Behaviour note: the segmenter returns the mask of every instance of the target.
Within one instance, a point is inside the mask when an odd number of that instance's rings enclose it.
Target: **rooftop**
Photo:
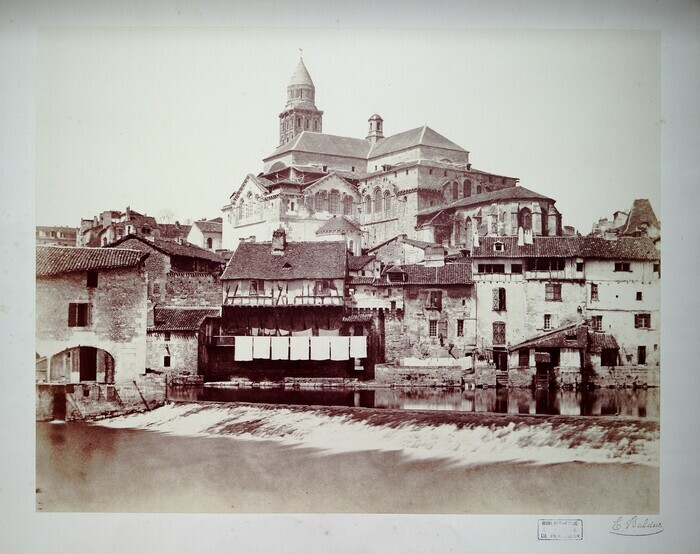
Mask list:
[[[240,244],[232,256],[222,276],[222,280],[233,279],[295,280],[304,279],[343,279],[346,274],[346,242],[336,241],[328,242],[287,242],[283,255],[273,255],[270,242],[251,243],[245,242]]]
[[[47,276],[80,271],[114,269],[137,266],[150,255],[139,250],[110,248],[70,247],[52,246],[36,246],[36,276]]]
[[[192,225],[196,225],[202,232],[215,233],[222,233],[222,221],[206,220],[202,221],[197,221]]]
[[[343,216],[337,216],[335,215],[330,219],[316,231],[316,235],[329,234],[336,234],[350,232],[361,233],[360,227]]]
[[[475,195],[457,200],[451,203],[437,207],[431,207],[418,211],[418,216],[427,216],[446,210],[457,208],[474,206],[484,204],[490,204],[496,201],[513,199],[516,200],[547,200],[553,202],[555,201],[551,198],[540,194],[521,186],[514,186]]]
[[[156,307],[154,310],[154,325],[148,329],[151,331],[198,331],[205,317],[216,317],[220,315],[220,308],[200,307]]]
[[[109,245],[109,249],[123,243],[128,240],[136,240],[167,255],[201,259],[212,262],[224,264],[225,260],[220,255],[187,242],[181,243],[169,240],[153,239],[148,239],[138,236],[132,235],[128,235]]]
[[[432,267],[419,264],[412,264],[396,266],[392,266],[385,271],[380,280],[376,280],[374,284],[380,286],[417,285],[443,285],[472,284],[472,272],[471,263],[449,263],[442,266],[436,267]],[[406,274],[406,281],[401,282],[390,281],[386,278],[386,274],[391,272],[402,272]]]
[[[633,233],[645,226],[659,228],[660,224],[648,199],[635,199],[626,222],[622,229],[621,234],[625,235]]]

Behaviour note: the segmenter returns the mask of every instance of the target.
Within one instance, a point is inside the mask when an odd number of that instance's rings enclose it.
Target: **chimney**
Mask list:
[[[285,252],[286,246],[286,234],[283,228],[279,228],[273,232],[272,239],[272,245],[271,251],[272,255],[282,256]]]

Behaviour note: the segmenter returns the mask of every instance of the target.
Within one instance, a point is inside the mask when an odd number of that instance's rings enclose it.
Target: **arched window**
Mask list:
[[[263,208],[261,199],[260,197],[256,195],[255,197],[254,214],[256,218],[260,218],[262,215],[262,208]]]
[[[238,205],[237,218],[239,221],[244,219],[245,217],[245,201],[241,200],[240,204]]]
[[[367,214],[371,214],[372,212],[372,203],[371,198],[368,194],[365,198],[365,213]]]
[[[445,183],[443,186],[443,197],[445,202],[450,202],[451,200],[451,194],[450,183]]]
[[[477,194],[481,194],[483,191],[483,187],[480,185],[478,185],[476,191]]]
[[[464,231],[465,235],[465,242],[467,249],[471,250],[473,243],[473,226],[471,218],[467,217],[465,221]]]
[[[246,211],[245,219],[249,219],[252,217],[254,208],[252,195],[253,194],[249,193],[245,203]]]
[[[457,182],[453,182],[452,185],[452,200],[454,201],[458,199],[459,197],[459,185]]]
[[[314,120],[314,131],[318,131],[318,120]]]
[[[347,195],[345,195],[343,199],[343,211],[344,215],[352,215],[353,209],[353,200],[351,196]]]
[[[292,201],[290,203],[290,211],[295,211],[295,203],[296,202]]]
[[[532,217],[531,210],[527,208],[522,208],[518,214],[518,223],[519,227],[521,227],[525,230],[530,230],[532,227]]]
[[[382,194],[380,189],[375,189],[374,196],[374,202],[375,212],[379,213],[379,212],[383,211],[382,200]]]
[[[207,247],[208,249],[212,249],[213,245],[213,240],[210,236],[208,239],[207,237]]]
[[[332,190],[330,194],[330,212],[334,214],[340,214],[340,193],[336,190]]]
[[[392,200],[391,195],[389,191],[385,191],[384,196],[384,208],[386,213],[392,213],[393,206],[392,205]]]
[[[354,254],[354,241],[352,240],[350,240],[348,244],[348,248],[351,254]]]
[[[464,196],[464,197],[468,197],[471,196],[472,190],[472,184],[470,180],[465,180],[463,184]]]

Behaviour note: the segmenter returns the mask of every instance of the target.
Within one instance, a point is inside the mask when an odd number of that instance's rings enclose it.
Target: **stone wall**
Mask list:
[[[220,307],[222,299],[222,287],[218,276],[203,272],[169,272],[166,277],[165,294],[165,301],[168,306],[203,306]]]
[[[432,367],[426,366],[414,367],[406,366],[396,367],[386,364],[378,364],[375,368],[375,381],[379,384],[393,384],[403,386],[421,386],[460,387],[462,384],[463,370],[459,367],[448,367],[440,366]]]
[[[660,386],[660,367],[634,366],[617,366],[615,367],[606,367],[589,370],[587,376],[589,386],[605,388],[610,387],[641,387],[645,386],[656,387]]]
[[[62,416],[59,404],[65,403],[65,421],[91,419],[153,409],[165,403],[165,382],[163,376],[148,374],[139,376],[134,380],[113,385],[93,383],[87,384],[36,384],[36,421],[49,421]]]
[[[98,287],[87,287],[87,272],[77,272],[48,277],[41,277],[36,279],[36,350],[42,356],[46,356],[49,364],[54,355],[67,349],[79,346],[91,346],[108,352],[114,359],[115,381],[131,380],[145,368],[147,307],[145,274],[139,267],[98,271]],[[91,305],[91,324],[84,327],[69,327],[69,303],[87,303]],[[51,366],[48,373],[52,375]]]
[[[167,304],[166,289],[167,275],[170,271],[170,258],[162,252],[138,239],[134,238],[130,238],[119,244],[118,248],[124,248],[137,250],[149,253],[149,257],[145,261],[145,266],[148,279],[148,299],[155,304]]]
[[[147,337],[147,352],[146,367],[150,369],[160,371],[171,375],[175,375],[186,372],[197,375],[198,367],[198,337],[196,332],[170,332],[170,340],[166,340],[166,333],[149,331]],[[166,367],[164,363],[165,356],[170,356],[170,366]]]

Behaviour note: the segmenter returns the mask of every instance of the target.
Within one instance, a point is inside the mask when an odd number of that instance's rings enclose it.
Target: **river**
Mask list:
[[[190,402],[177,402],[149,412],[90,423],[37,423],[37,507],[38,511],[175,512],[316,512],[569,514],[654,513],[659,509],[659,420],[652,417],[505,414],[426,410],[422,411],[352,407]]]

